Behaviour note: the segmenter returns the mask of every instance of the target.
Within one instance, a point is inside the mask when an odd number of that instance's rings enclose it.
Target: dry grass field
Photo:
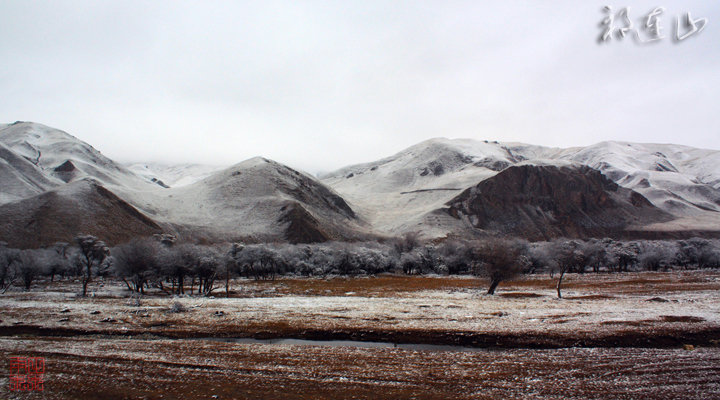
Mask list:
[[[41,394],[10,392],[7,368],[0,374],[0,397],[71,399],[175,398],[328,399],[352,398],[475,399],[494,398],[701,399],[720,398],[720,273],[693,270],[687,272],[569,275],[562,300],[555,297],[553,280],[543,274],[501,284],[496,296],[484,296],[485,283],[473,277],[432,277],[384,275],[375,277],[317,279],[284,278],[273,281],[233,281],[229,299],[221,289],[213,297],[171,297],[155,291],[139,299],[130,296],[122,282],[96,282],[91,297],[78,297],[79,283],[41,283],[30,291],[10,291],[0,296],[0,352],[6,360],[11,356],[46,357],[45,391]],[[385,347],[381,348],[224,342],[210,339],[243,337],[373,341],[466,346],[483,349],[475,352],[449,347],[443,351]]]

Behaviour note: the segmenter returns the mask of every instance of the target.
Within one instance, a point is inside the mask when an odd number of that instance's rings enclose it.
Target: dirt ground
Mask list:
[[[372,277],[322,279],[286,278],[265,282],[234,280],[229,298],[219,289],[213,298],[169,296],[154,292],[139,299],[131,297],[121,282],[96,282],[92,297],[80,298],[78,282],[40,283],[30,291],[12,291],[0,296],[0,352],[7,361],[11,356],[46,357],[45,391],[41,394],[9,392],[9,368],[0,369],[0,398],[116,399],[125,398],[222,398],[295,399],[384,398],[446,399],[521,398],[555,399],[568,398],[675,398],[720,399],[720,272],[694,271],[688,272],[570,275],[561,301],[555,297],[553,282],[548,276],[533,276],[502,284],[496,296],[483,295],[484,282],[471,277],[412,277],[388,275]],[[200,339],[223,337],[343,339],[458,345],[486,348],[479,352],[231,343]],[[176,302],[182,305],[181,312],[172,312]]]

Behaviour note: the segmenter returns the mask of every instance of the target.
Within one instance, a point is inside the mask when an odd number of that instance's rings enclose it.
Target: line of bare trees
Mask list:
[[[169,294],[210,295],[223,286],[226,296],[230,293],[230,280],[236,277],[264,280],[287,274],[306,276],[363,275],[390,272],[409,274],[472,274],[488,279],[488,294],[493,294],[501,283],[522,274],[547,273],[557,278],[557,296],[562,297],[562,284],[566,273],[606,273],[644,270],[655,271],[679,268],[720,268],[720,241],[697,238],[677,241],[635,241],[625,242],[608,239],[576,240],[559,239],[554,241],[529,243],[520,239],[490,238],[479,240],[447,240],[437,243],[424,241],[418,233],[409,233],[395,239],[384,242],[341,243],[337,242],[310,245],[270,244],[249,244],[201,245],[177,242],[171,235],[135,239],[127,243],[111,248],[96,237],[85,235],[76,236],[74,243],[58,243],[50,248],[25,250],[10,249],[0,241],[0,291],[6,291],[12,284],[29,290],[34,281],[41,277],[54,281],[58,277],[77,279],[82,285],[82,296],[87,295],[89,286],[96,278],[112,275],[122,280],[132,292],[143,293],[151,287]]]
[[[485,278],[489,283],[488,294],[493,294],[501,282],[512,279],[522,274],[549,273],[551,277],[557,276],[556,290],[558,297],[562,298],[562,284],[566,273],[608,273],[644,270],[655,271],[675,269],[720,268],[720,241],[698,238],[686,240],[642,241],[617,241],[610,239],[573,240],[565,239],[532,243],[516,238],[489,238],[471,241],[447,240],[439,244],[422,243],[417,233],[408,233],[394,240],[393,246],[403,272],[408,274],[432,272],[436,273],[459,274],[469,273]]]

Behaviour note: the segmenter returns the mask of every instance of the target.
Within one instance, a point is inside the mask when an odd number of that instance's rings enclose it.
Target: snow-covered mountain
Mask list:
[[[367,230],[354,212],[338,194],[311,176],[270,160],[256,157],[215,173],[193,184],[151,192],[139,192],[127,194],[132,202],[159,221],[174,225],[187,236],[201,237],[206,240],[287,240],[291,242],[310,242],[357,237],[360,232]]]
[[[25,198],[31,196],[39,194],[52,187],[56,186],[56,182],[46,177],[42,170],[30,161],[18,154],[1,142],[0,143],[0,181],[2,190],[0,190],[0,204]]]
[[[0,126],[0,240],[22,247],[51,244],[55,241],[69,241],[77,233],[92,233],[114,244],[137,235],[146,235],[163,231],[177,234],[185,239],[210,241],[257,240],[303,242],[362,238],[370,234],[370,230],[339,195],[313,177],[278,163],[260,158],[251,159],[226,169],[196,165],[163,166],[156,164],[135,165],[128,168],[109,159],[86,143],[62,131],[34,123],[19,122]]]
[[[442,209],[464,190],[496,175],[510,166],[536,165],[563,166],[588,166],[598,170],[622,187],[635,191],[643,195],[655,206],[677,218],[672,221],[655,222],[639,228],[655,231],[720,231],[720,151],[706,150],[670,144],[641,144],[617,142],[603,142],[592,146],[562,149],[515,143],[504,143],[463,139],[436,138],[420,143],[389,157],[373,162],[346,167],[322,177],[323,181],[340,193],[352,206],[374,226],[384,231],[395,234],[412,230],[421,231],[430,237],[443,236],[461,229],[454,221],[438,210]]]
[[[123,189],[145,190],[157,185],[146,181],[123,166],[104,156],[90,145],[60,130],[35,123],[18,121],[0,128],[0,143],[15,154],[3,158],[8,166],[24,171],[23,176],[43,175],[45,182],[40,186],[44,189],[60,186],[70,182],[91,178],[106,186]],[[34,171],[29,173],[27,164],[34,166]],[[21,158],[27,163],[20,163]]]
[[[225,168],[193,164],[171,165],[148,163],[121,165],[106,157],[86,143],[62,131],[35,123],[18,122],[0,126],[0,240],[20,246],[35,246],[70,240],[75,233],[92,233],[114,243],[139,235],[170,231],[187,240],[220,241],[282,241],[301,242],[360,239],[418,231],[431,238],[454,236],[470,237],[495,232],[545,239],[559,236],[668,237],[720,234],[720,152],[675,145],[604,142],[592,146],[562,149],[516,143],[504,143],[466,139],[430,139],[379,161],[346,167],[318,179],[284,165],[259,157]]]

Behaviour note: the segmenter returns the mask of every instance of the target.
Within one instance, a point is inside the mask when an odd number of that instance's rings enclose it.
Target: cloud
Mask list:
[[[114,158],[127,161],[150,160],[231,164],[259,154],[313,172],[330,170],[351,163],[374,160],[431,137],[468,137],[561,146],[585,145],[604,140],[670,142],[720,149],[720,119],[716,111],[720,98],[717,9],[706,2],[633,2],[630,15],[638,19],[658,5],[666,6],[663,20],[666,35],[672,35],[674,17],[687,12],[710,19],[707,28],[697,36],[677,44],[667,40],[654,46],[638,46],[628,41],[597,44],[603,2],[555,2],[529,5],[525,2],[442,2],[438,1],[300,2],[15,2],[0,4],[0,56],[4,60],[0,75],[0,121],[31,120],[67,130]]]

